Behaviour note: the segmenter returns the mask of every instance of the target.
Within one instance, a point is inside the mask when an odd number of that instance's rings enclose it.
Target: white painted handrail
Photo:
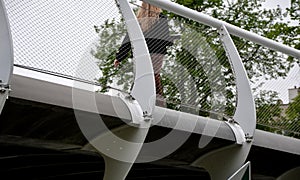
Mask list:
[[[269,39],[243,29],[225,22],[209,16],[200,12],[196,11],[175,3],[168,0],[143,0],[143,1],[154,5],[175,13],[182,16],[196,21],[203,24],[219,29],[224,25],[230,34],[243,38],[264,46],[273,49],[300,59],[300,51],[291,47]]]

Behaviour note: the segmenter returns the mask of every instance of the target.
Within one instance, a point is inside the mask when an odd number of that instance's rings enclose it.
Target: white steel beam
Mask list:
[[[13,76],[12,77],[11,86],[15,88],[9,95],[10,97],[15,98],[58,106],[68,108],[73,108],[72,95],[72,90],[74,82],[75,81],[42,73],[15,67]],[[234,136],[230,128],[226,124],[219,125],[219,121],[212,119],[164,108],[156,107],[153,116],[162,117],[162,119],[159,123],[151,122],[155,125],[184,131],[189,128],[194,121],[198,121],[193,133],[202,134],[206,136],[212,136],[206,133],[203,129],[208,122],[213,123],[213,127],[218,128],[218,132],[213,137],[234,141]],[[93,98],[97,102],[98,108],[96,111],[87,101],[82,101],[79,109],[76,110],[92,113],[97,113],[104,115],[130,120],[131,116],[127,107],[120,98],[99,93],[95,93],[92,89],[95,89],[95,85],[85,84],[80,87],[88,87],[85,89],[81,89],[79,94],[94,94]],[[264,148],[271,149],[288,153],[300,155],[300,140],[298,139],[256,129],[254,136],[254,140],[253,145]],[[186,122],[183,127],[176,127],[177,121],[179,116]],[[113,106],[119,106],[117,114]],[[33,92],[32,89],[36,89]]]

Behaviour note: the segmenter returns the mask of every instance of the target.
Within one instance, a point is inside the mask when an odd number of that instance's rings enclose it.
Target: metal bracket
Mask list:
[[[250,136],[247,132],[245,135],[246,142],[249,143],[253,141],[253,136]]]
[[[125,179],[132,166],[136,159],[141,149],[151,124],[151,116],[144,112],[141,107],[137,100],[127,93],[119,92],[118,95],[121,100],[125,103],[130,113],[132,121],[127,125],[116,129],[115,133],[110,132],[91,141],[91,144],[96,147],[106,147],[106,152],[100,151],[105,159],[105,167],[104,180],[113,179]]]
[[[8,97],[8,95],[11,90],[9,87],[11,86],[8,85],[0,84],[0,115],[2,111],[5,104],[6,100]]]
[[[229,120],[224,122],[230,127],[234,134],[235,135],[236,143],[241,145],[245,142],[246,142],[245,134],[243,130],[239,124],[235,121],[233,120],[235,119],[229,119]]]
[[[5,84],[1,84],[2,81],[0,79],[0,93],[4,93],[6,91],[10,92],[11,91],[10,86],[11,85]]]
[[[153,116],[146,111],[144,112],[143,113],[144,121],[149,122],[147,121],[152,121],[153,117]]]
[[[236,139],[236,143],[239,144],[243,144],[243,142],[245,142],[249,143],[253,141],[253,136],[250,136],[249,133],[244,133],[243,129],[240,127],[239,123],[232,118],[227,118],[227,121],[224,122],[231,128],[234,133]]]
[[[118,147],[112,148],[113,157],[108,157],[104,156],[106,166],[103,180],[110,179],[125,179],[127,175],[138,155],[141,149],[151,124],[151,115],[155,106],[155,82],[151,59],[143,33],[140,27],[136,16],[130,6],[128,1],[124,0],[116,0],[116,3],[124,18],[128,32],[129,37],[131,41],[134,58],[134,68],[135,80],[130,94],[120,92],[119,95],[120,99],[125,103],[131,113],[132,123],[134,127],[128,127],[122,131],[120,131],[120,138],[123,135],[132,140],[124,142],[124,146],[122,146],[122,150],[118,149]],[[113,141],[114,136],[110,133],[101,140],[99,138],[99,145],[103,147],[103,141],[107,141],[109,146],[115,146],[108,141]],[[119,145],[121,142],[114,141]],[[127,158],[127,162],[123,160]],[[110,151],[111,148],[107,149]]]
[[[120,98],[126,105],[130,112],[132,120],[132,125],[137,126],[139,126],[141,123],[143,119],[144,115],[143,111],[142,111],[141,107],[137,101],[130,95],[126,93],[121,92],[117,94]]]

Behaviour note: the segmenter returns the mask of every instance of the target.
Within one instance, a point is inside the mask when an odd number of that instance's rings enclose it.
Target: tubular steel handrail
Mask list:
[[[231,35],[237,36],[251,41],[264,46],[292,56],[296,58],[300,59],[300,50],[298,50],[288,46],[267,38],[261,36],[243,29],[228,23],[209,16],[200,12],[193,10],[168,0],[143,0],[143,1],[157,6],[169,11],[174,12],[174,13],[185,17],[196,21],[203,24],[219,29],[223,26],[225,26],[228,31]]]

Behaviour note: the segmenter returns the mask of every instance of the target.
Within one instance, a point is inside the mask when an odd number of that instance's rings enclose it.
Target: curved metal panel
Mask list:
[[[223,44],[233,68],[235,73],[237,90],[237,104],[236,111],[233,118],[241,126],[245,133],[246,137],[253,137],[256,125],[256,113],[254,99],[252,95],[252,91],[250,87],[249,80],[245,69],[242,63],[242,61],[236,48],[225,26],[222,26],[220,30],[220,34]]]
[[[104,179],[125,179],[140,151],[149,129],[151,122],[151,117],[155,104],[155,93],[154,74],[150,57],[144,36],[134,13],[127,0],[119,0],[119,6],[124,18],[128,30],[128,34],[133,48],[135,77],[134,84],[130,96],[120,97],[128,108],[131,114],[133,123],[138,127],[130,126],[126,126],[115,133],[109,132],[91,141],[90,141],[104,157],[106,166],[103,180]],[[114,135],[118,133],[118,136]]]
[[[133,48],[134,63],[135,77],[134,83],[131,94],[139,103],[145,115],[151,115],[155,106],[155,97],[156,99],[155,87],[154,74],[150,56],[144,36],[137,19],[133,11],[127,1],[119,1],[121,10],[127,26],[128,32],[129,37]]]
[[[277,178],[277,180],[291,180],[295,179],[293,180],[299,179],[300,175],[300,167],[296,167],[296,168],[290,170],[286,172]]]
[[[228,178],[242,166],[246,159],[248,155],[253,142],[252,143],[252,138],[254,134],[256,123],[256,117],[255,106],[248,78],[240,57],[238,52],[225,26],[221,26],[220,29],[220,37],[222,41],[228,57],[231,63],[235,73],[237,88],[238,92],[237,101],[237,106],[235,114],[231,123],[237,122],[239,124],[236,126],[229,124],[233,131],[236,137],[237,144],[242,144],[230,146],[223,148],[210,152],[196,160],[193,164],[194,166],[198,166],[206,168],[209,172],[212,179],[223,179]],[[242,141],[246,141],[248,143],[243,143]],[[240,125],[242,129],[239,128]]]
[[[0,40],[1,38],[0,45],[0,58],[1,56],[0,65],[0,84],[4,85],[8,85],[9,83],[13,68],[13,55],[12,40],[9,26],[6,11],[4,4],[5,3],[1,0],[0,3]]]
[[[1,114],[3,107],[8,96],[9,86],[9,82],[12,74],[13,68],[13,55],[12,40],[10,32],[10,30],[6,13],[6,8],[5,10],[4,2],[1,0],[0,3],[0,114]]]

